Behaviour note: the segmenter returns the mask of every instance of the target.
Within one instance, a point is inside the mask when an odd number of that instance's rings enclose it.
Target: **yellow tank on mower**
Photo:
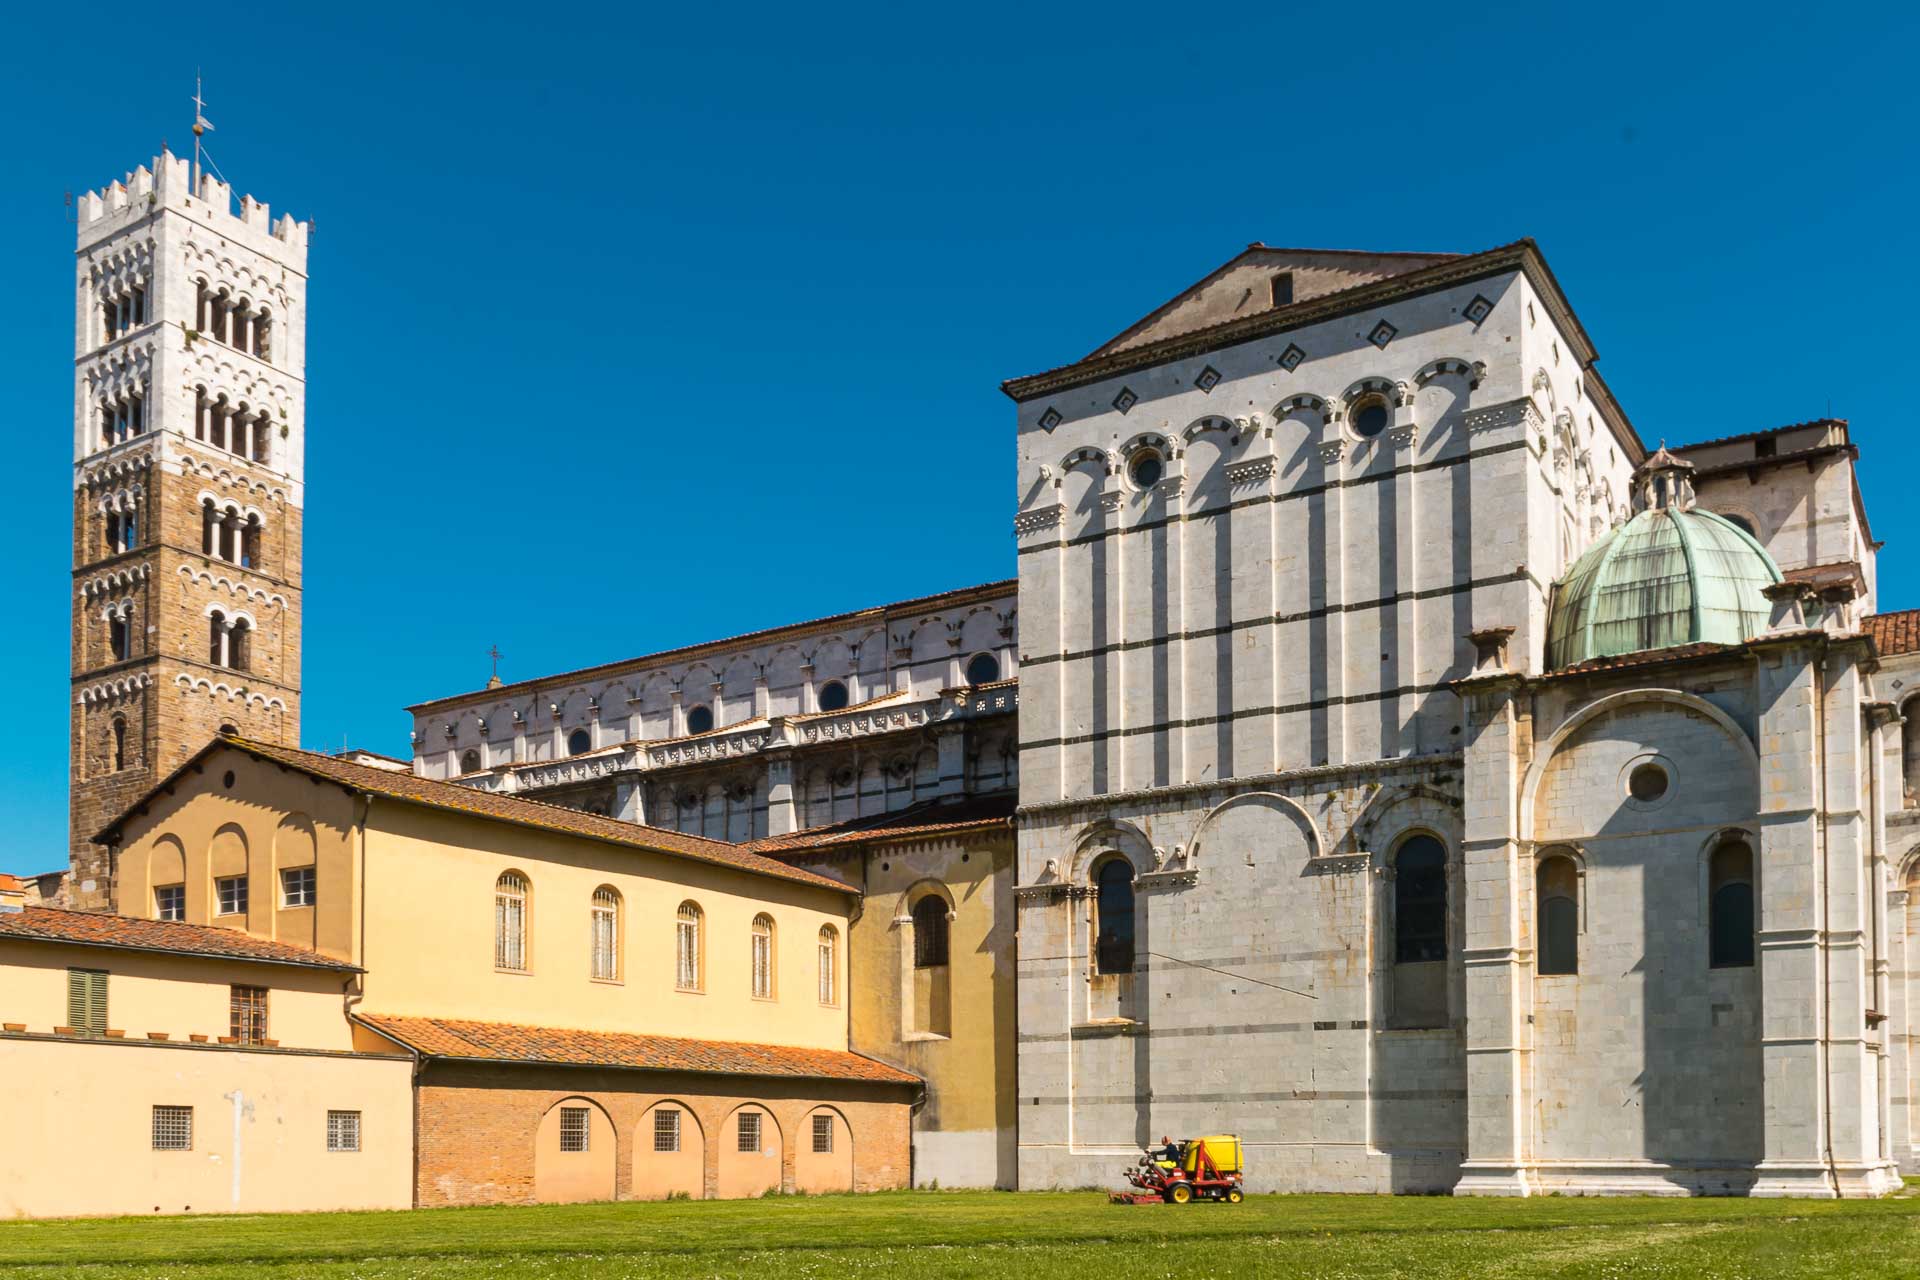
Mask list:
[[[1111,1202],[1133,1204],[1185,1204],[1197,1200],[1211,1200],[1237,1204],[1243,1200],[1242,1147],[1237,1135],[1210,1135],[1176,1142],[1164,1138],[1161,1147],[1149,1148],[1134,1168],[1128,1170],[1125,1176],[1135,1190],[1110,1192]]]

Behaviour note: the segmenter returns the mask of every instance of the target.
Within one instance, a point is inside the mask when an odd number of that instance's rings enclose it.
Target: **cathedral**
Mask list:
[[[1849,425],[1831,419],[1649,447],[1596,368],[1597,350],[1532,240],[1465,255],[1247,248],[1080,359],[1004,382],[1018,482],[1011,579],[466,692],[422,689],[409,759],[309,757],[298,744],[306,228],[165,156],[81,204],[76,378],[72,898],[76,906],[295,943],[365,972],[353,1046],[435,1053],[402,1025],[455,993],[383,979],[382,960],[288,909],[223,911],[236,866],[324,896],[337,873],[371,921],[379,886],[364,847],[380,803],[563,829],[617,868],[633,849],[729,865],[729,892],[801,912],[819,999],[792,1044],[846,1056],[792,1116],[836,1114],[887,1160],[850,1165],[849,1185],[1103,1186],[1160,1134],[1238,1133],[1254,1190],[1482,1194],[1886,1195],[1919,1168],[1914,1019],[1920,1008],[1920,708],[1920,611],[1883,613]],[[219,770],[238,796],[259,760],[365,798],[361,858],[221,852],[221,830],[165,817]],[[621,1153],[600,1198],[641,1194],[643,1138],[622,1119],[658,1111],[638,1072],[590,1100]],[[515,973],[540,873],[489,862],[496,973]],[[449,1147],[450,1172],[413,1203],[512,1198]],[[777,1004],[773,909],[752,917],[750,995]],[[592,907],[592,979],[643,977],[613,955],[616,908]],[[567,994],[548,1016],[619,1034],[627,1016]],[[669,998],[634,1015],[669,1036],[712,1011]],[[681,905],[678,990],[687,992],[707,935]],[[476,987],[464,1017],[488,1019],[515,1001],[513,985]],[[567,1123],[531,1116],[523,1140],[570,1152]],[[434,847],[494,850],[491,836],[447,825]],[[707,1195],[739,1185],[708,1153]],[[788,1151],[783,1187],[805,1185],[804,1156]],[[1647,434],[1680,441],[1696,424],[1656,422]]]

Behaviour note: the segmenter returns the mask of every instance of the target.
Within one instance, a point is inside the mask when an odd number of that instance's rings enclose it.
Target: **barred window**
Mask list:
[[[681,1112],[677,1109],[664,1107],[656,1110],[654,1117],[653,1150],[660,1153],[678,1152],[681,1148],[680,1144],[681,1128]]]
[[[694,902],[685,902],[679,906],[676,929],[677,969],[676,982],[679,989],[696,991],[702,988],[702,936],[703,911]]]
[[[156,886],[155,893],[155,914],[157,919],[168,921],[183,921],[185,917],[185,897],[183,885]]]
[[[751,929],[752,996],[759,999],[772,999],[774,991],[774,925],[770,916],[763,913],[754,918]]]
[[[230,987],[230,1035],[239,1043],[245,1045],[260,1044],[268,1038],[268,993],[267,988],[235,985]]]
[[[741,1111],[738,1116],[738,1151],[755,1154],[761,1150],[761,1114],[753,1111]]]
[[[361,1112],[357,1110],[329,1110],[327,1114],[327,1151],[332,1152],[357,1152],[361,1150]]]
[[[831,1113],[821,1112],[812,1116],[812,1149],[815,1154],[826,1154],[833,1152],[833,1117]]]
[[[833,1005],[837,1003],[837,961],[838,933],[832,926],[823,926],[819,932],[818,947],[818,1000],[823,1005]]]
[[[946,901],[936,894],[929,894],[914,905],[911,912],[914,930],[915,968],[933,968],[947,965],[949,953],[948,907]]]
[[[152,1148],[156,1150],[191,1151],[193,1146],[193,1108],[189,1106],[153,1105],[152,1110]]]
[[[495,964],[497,969],[508,971],[525,971],[527,967],[527,935],[529,883],[525,877],[516,872],[502,873],[496,882]]]
[[[562,1107],[560,1118],[560,1151],[567,1153],[583,1153],[589,1151],[589,1109],[585,1107]]]
[[[621,897],[617,891],[606,885],[594,891],[591,909],[591,944],[592,948],[591,977],[600,980],[617,980],[620,976],[620,919]]]
[[[223,915],[247,913],[249,900],[247,877],[243,875],[216,879],[217,913]]]
[[[289,908],[314,906],[316,901],[316,868],[306,867],[285,869],[281,872],[282,886],[282,906]]]

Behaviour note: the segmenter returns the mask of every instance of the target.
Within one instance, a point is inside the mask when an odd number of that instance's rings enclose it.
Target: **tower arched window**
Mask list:
[[[127,720],[121,716],[115,716],[112,721],[111,730],[111,747],[112,769],[117,772],[127,768]]]
[[[1578,974],[1579,909],[1578,904],[1578,875],[1574,860],[1562,854],[1542,858],[1536,872],[1536,898],[1538,946],[1536,972],[1543,976]]]
[[[221,611],[215,610],[209,614],[209,641],[208,660],[211,665],[225,666],[227,623],[227,618]]]
[[[240,555],[238,563],[243,567],[258,568],[260,564],[260,556],[263,528],[259,516],[249,513],[240,529],[239,536],[239,547]]]
[[[251,627],[246,618],[237,618],[232,622],[228,635],[228,653],[225,665],[230,669],[241,672],[250,671]]]
[[[115,606],[108,615],[108,634],[110,654],[113,660],[121,661],[128,659],[131,655],[131,625],[130,606]]]
[[[1744,841],[1730,840],[1718,845],[1711,857],[1709,867],[1709,938],[1710,966],[1718,968],[1752,967],[1754,963],[1756,923],[1753,856],[1750,848]]]
[[[252,427],[252,460],[266,465],[270,461],[271,431],[270,419],[264,411],[255,416]]]
[[[848,688],[843,680],[830,680],[820,687],[818,698],[818,709],[823,712],[835,711],[846,708],[850,701]]]
[[[588,730],[582,728],[572,731],[567,738],[567,750],[570,755],[578,755],[591,750],[591,736]]]
[[[610,886],[602,886],[593,893],[591,908],[591,942],[592,952],[591,975],[595,980],[616,981],[621,977],[620,953],[622,896]]]
[[[525,972],[528,967],[528,951],[530,884],[524,875],[509,871],[497,877],[495,893],[495,969],[511,972]]]
[[[914,904],[911,913],[914,930],[914,962],[916,968],[934,968],[947,966],[949,962],[949,907],[945,899],[937,894],[929,893]]]
[[[752,996],[758,999],[773,999],[775,987],[775,926],[770,914],[762,913],[754,917],[751,926]]]
[[[255,315],[253,330],[252,354],[263,360],[270,360],[272,355],[272,343],[273,317],[270,309],[262,307]]]
[[[219,514],[218,531],[218,556],[229,563],[236,563],[238,558],[238,549],[236,545],[239,535],[240,516],[238,510],[230,507]]]
[[[1431,836],[1417,835],[1403,842],[1395,857],[1395,958],[1397,964],[1443,961],[1447,958],[1447,907],[1446,852],[1444,846]]]
[[[1125,858],[1115,856],[1107,859],[1095,869],[1095,971],[1100,974],[1132,973],[1135,961],[1135,889],[1133,868]]]
[[[838,1004],[838,954],[839,938],[837,930],[831,924],[820,928],[818,939],[818,999],[820,1004],[830,1006]]]
[[[676,985],[680,990],[697,991],[702,990],[703,976],[704,913],[697,903],[686,901],[678,907],[676,923]]]
[[[463,773],[472,773],[480,771],[483,766],[480,753],[477,749],[470,748],[463,752],[460,759],[461,763],[461,769]]]
[[[969,685],[982,685],[996,682],[1001,678],[999,661],[994,654],[983,652],[971,657],[966,668],[966,680]]]
[[[217,553],[218,541],[219,516],[214,503],[209,499],[202,502],[202,553],[211,557]]]

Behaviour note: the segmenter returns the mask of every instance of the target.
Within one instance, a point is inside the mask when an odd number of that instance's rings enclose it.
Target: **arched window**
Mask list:
[[[114,661],[125,660],[131,656],[131,631],[129,615],[117,606],[109,615],[108,622],[110,653]]]
[[[1000,666],[997,658],[993,654],[984,652],[974,656],[968,663],[966,669],[966,680],[969,685],[982,685],[997,682],[1000,678]]]
[[[1902,751],[1904,807],[1914,807],[1920,803],[1920,695],[1906,700],[1901,709],[1906,722],[1901,726],[1902,737]]]
[[[754,917],[751,927],[752,996],[758,999],[772,999],[774,992],[774,922],[769,915],[762,913]]]
[[[255,568],[260,567],[260,554],[263,528],[260,519],[257,515],[249,514],[239,532],[239,562],[242,567]]]
[[[461,769],[463,773],[471,773],[480,771],[482,767],[481,755],[477,749],[469,748],[461,754]]]
[[[239,618],[232,623],[228,639],[228,660],[226,665],[233,670],[243,672],[250,671],[250,647],[251,627],[245,618]]]
[[[678,910],[676,928],[676,985],[680,990],[699,991],[702,987],[702,944],[703,912],[695,902],[682,902]]]
[[[620,926],[621,898],[618,892],[609,886],[602,886],[593,893],[591,909],[592,977],[597,980],[614,981],[620,979]]]
[[[203,542],[202,551],[204,555],[212,556],[217,553],[219,519],[214,503],[210,500],[203,500],[202,509]]]
[[[576,755],[584,753],[591,749],[591,736],[588,730],[583,728],[572,731],[567,737],[567,747],[569,755]]]
[[[209,614],[209,664],[217,666],[224,666],[227,622],[225,615],[218,609]]]
[[[1133,972],[1135,957],[1135,893],[1133,868],[1125,858],[1112,857],[1097,867],[1094,876],[1096,892],[1096,918],[1095,969],[1098,974],[1120,974]]]
[[[929,894],[915,903],[911,911],[914,930],[914,962],[916,968],[945,967],[949,962],[949,910],[947,902],[937,894]]]
[[[820,928],[818,939],[818,997],[820,1005],[837,1005],[838,939],[837,931],[831,924]]]
[[[528,917],[529,883],[524,876],[516,872],[506,872],[496,880],[495,963],[498,970],[523,973],[527,968]]]
[[[240,519],[238,509],[228,508],[225,512],[219,513],[218,536],[218,556],[230,563],[237,563],[238,551],[236,544]]]
[[[1578,974],[1578,877],[1575,862],[1562,854],[1541,859],[1536,874],[1537,973],[1544,976]]]
[[[254,418],[253,429],[253,437],[252,460],[264,464],[269,463],[270,451],[270,420],[264,412]]]
[[[1431,836],[1415,835],[1402,844],[1395,858],[1395,963],[1415,963],[1443,961],[1447,958],[1447,907],[1446,852],[1444,846]]]
[[[686,731],[689,735],[706,733],[714,729],[714,716],[712,711],[707,705],[697,705],[686,712]]]
[[[1710,965],[1717,968],[1752,967],[1754,963],[1755,903],[1752,851],[1747,844],[1738,840],[1728,840],[1712,853],[1709,870],[1709,935]]]
[[[124,770],[127,766],[127,723],[124,717],[117,716],[112,719],[112,766],[115,771]]]
[[[845,683],[839,680],[832,680],[821,686],[818,695],[818,709],[823,712],[840,710],[848,706],[850,701],[848,689]]]

